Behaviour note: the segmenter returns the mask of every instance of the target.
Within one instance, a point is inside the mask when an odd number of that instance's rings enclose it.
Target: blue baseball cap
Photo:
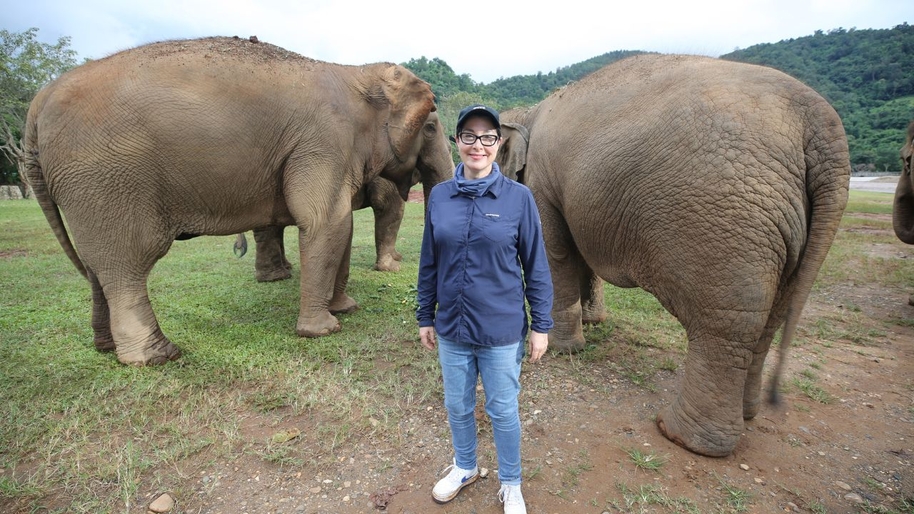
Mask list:
[[[494,127],[500,134],[500,125],[498,112],[491,108],[481,104],[475,104],[467,107],[460,111],[457,121],[457,126],[456,131],[459,133],[468,117],[475,115],[482,115],[488,117],[494,125]]]

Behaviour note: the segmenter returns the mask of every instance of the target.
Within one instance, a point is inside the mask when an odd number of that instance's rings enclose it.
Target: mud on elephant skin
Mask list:
[[[763,365],[776,330],[782,327],[786,349],[815,278],[835,236],[847,199],[850,169],[846,138],[839,116],[822,97],[793,78],[769,68],[695,56],[645,55],[618,61],[552,94],[534,107],[500,113],[505,139],[497,159],[506,175],[519,177],[531,188],[540,210],[555,289],[551,346],[568,352],[584,348],[582,322],[598,322],[605,318],[603,280],[619,287],[640,287],[654,295],[683,325],[689,340],[683,381],[671,406],[660,413],[656,423],[666,437],[699,454],[722,457],[731,453],[746,420],[759,412]]]
[[[147,277],[154,264],[167,253],[173,241],[204,235],[230,235],[265,226],[298,226],[301,269],[301,298],[296,333],[312,338],[341,330],[334,313],[353,309],[356,301],[346,295],[352,225],[352,200],[362,186],[380,175],[393,182],[402,196],[408,193],[415,170],[419,170],[425,194],[454,173],[449,144],[438,120],[431,87],[402,66],[387,63],[347,66],[313,60],[253,39],[217,37],[154,43],[92,61],[67,72],[40,91],[31,103],[25,129],[26,173],[35,196],[65,253],[90,283],[93,303],[92,324],[97,350],[115,350],[121,362],[134,365],[160,364],[179,357],[180,351],[161,331],[148,298]]]
[[[376,254],[375,270],[396,272],[400,270],[400,263],[402,256],[396,249],[396,242],[405,211],[406,198],[402,196],[393,182],[382,177],[376,177],[361,188],[352,201],[353,211],[370,207],[374,215],[374,235]],[[283,227],[270,227],[254,229],[255,251],[255,279],[260,282],[268,282],[289,279],[291,275],[292,264],[286,259],[283,237]],[[233,251],[240,258],[246,254],[248,245],[244,232],[236,236]],[[413,174],[412,185],[419,184],[422,174],[417,170]]]

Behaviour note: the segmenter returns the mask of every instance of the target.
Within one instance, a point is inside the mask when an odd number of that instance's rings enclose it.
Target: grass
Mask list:
[[[624,450],[636,467],[643,470],[659,472],[666,461],[666,457],[658,455],[653,452],[646,453],[636,448]]]
[[[321,339],[301,339],[294,334],[299,294],[297,262],[291,280],[261,284],[254,281],[253,256],[233,257],[231,236],[203,237],[176,243],[150,274],[148,291],[163,330],[184,353],[182,358],[165,366],[137,368],[120,365],[113,354],[98,354],[92,345],[89,286],[63,254],[35,201],[0,201],[0,457],[0,502],[18,505],[23,511],[94,513],[123,512],[137,506],[140,489],[174,490],[180,496],[193,496],[192,485],[168,481],[155,470],[181,469],[193,461],[212,461],[250,455],[280,466],[320,465],[340,459],[339,450],[354,439],[397,445],[401,421],[442,402],[435,355],[418,347],[414,313],[422,205],[408,204],[397,247],[404,255],[400,273],[374,272],[373,217],[369,209],[356,212],[349,293],[360,302],[360,310],[341,317],[344,331]],[[606,301],[613,320],[584,330],[589,347],[577,355],[562,357],[577,381],[607,390],[591,365],[602,362],[630,382],[652,391],[658,372],[675,372],[682,364],[688,343],[681,326],[653,297],[639,289],[607,288]],[[913,265],[869,255],[865,249],[875,241],[868,233],[879,221],[849,214],[842,223],[853,232],[841,232],[817,284],[818,290],[866,280],[914,290]],[[851,309],[802,337],[842,337],[866,346],[881,336],[860,324],[858,309]],[[626,505],[662,505],[671,512],[698,512],[688,500],[668,498],[658,486],[646,485],[621,490]],[[849,213],[887,213],[886,195],[852,192]],[[629,455],[638,468],[658,470],[665,459],[633,451]],[[596,464],[584,454],[566,469],[569,484]],[[791,382],[811,397],[817,394],[814,373]],[[254,435],[244,421],[255,417],[267,428]],[[728,490],[730,508],[751,500]],[[298,248],[294,230],[286,230],[286,247]],[[523,386],[532,393],[547,385],[530,381]],[[291,433],[304,419],[312,429]],[[541,470],[526,471],[534,481]]]

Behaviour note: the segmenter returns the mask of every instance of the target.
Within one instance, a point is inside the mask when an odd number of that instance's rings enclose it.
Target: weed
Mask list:
[[[635,447],[634,449],[624,449],[637,468],[652,471],[658,472],[666,462],[666,457],[658,455],[652,452],[650,453],[645,453]]]
[[[814,401],[824,404],[828,404],[835,400],[827,391],[816,385],[814,381],[807,378],[793,378],[790,383],[793,386],[797,388],[806,396]]]
[[[749,501],[752,495],[748,492],[731,485],[718,476],[715,478],[717,478],[722,487],[725,494],[725,502],[736,512],[747,512]]]

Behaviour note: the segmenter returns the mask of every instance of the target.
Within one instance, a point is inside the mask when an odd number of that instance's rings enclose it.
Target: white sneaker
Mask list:
[[[449,471],[448,474],[437,482],[433,489],[432,494],[434,501],[441,504],[446,503],[454,499],[461,490],[466,486],[474,482],[479,476],[478,467],[468,470],[462,469],[456,466],[456,459],[454,463],[447,467],[442,473]]]
[[[502,485],[498,494],[499,501],[501,501],[504,505],[504,514],[526,514],[526,509],[524,500],[521,491],[521,485]]]

